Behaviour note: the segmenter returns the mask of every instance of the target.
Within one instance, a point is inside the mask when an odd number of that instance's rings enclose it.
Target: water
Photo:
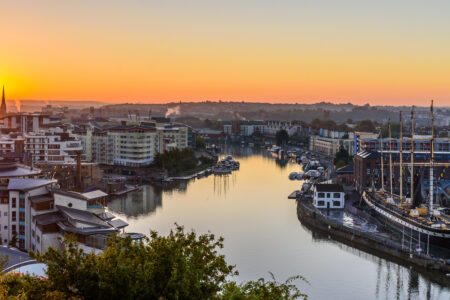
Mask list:
[[[439,284],[443,280],[420,274],[413,270],[381,258],[366,253],[314,233],[302,226],[297,217],[295,200],[290,200],[286,197],[294,190],[300,188],[302,181],[288,181],[288,173],[301,171],[298,165],[291,163],[278,163],[265,152],[255,151],[250,148],[237,148],[229,151],[240,163],[240,170],[227,177],[211,176],[186,182],[178,182],[165,189],[147,186],[141,192],[135,192],[109,202],[109,209],[130,224],[127,228],[128,232],[148,233],[152,229],[166,235],[176,222],[199,233],[211,232],[225,238],[224,252],[229,263],[236,265],[240,275],[234,280],[249,280],[261,277],[270,278],[269,271],[273,273],[280,282],[293,275],[301,275],[307,278],[310,284],[299,282],[298,287],[313,299],[450,299],[450,288]]]

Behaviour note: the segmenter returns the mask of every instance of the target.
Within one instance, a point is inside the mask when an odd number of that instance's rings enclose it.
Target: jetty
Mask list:
[[[372,251],[376,251],[377,255],[382,254],[388,259],[400,261],[404,264],[409,266],[413,266],[423,271],[430,271],[434,272],[444,280],[446,284],[450,284],[450,277],[446,276],[450,273],[450,264],[445,260],[441,258],[436,258],[425,254],[412,251],[410,245],[400,243],[389,234],[382,232],[365,231],[347,227],[341,223],[331,218],[326,217],[320,210],[314,207],[310,201],[302,198],[297,201],[297,211],[298,217],[302,224],[310,228],[323,233],[341,242]],[[355,214],[360,210],[355,209]]]

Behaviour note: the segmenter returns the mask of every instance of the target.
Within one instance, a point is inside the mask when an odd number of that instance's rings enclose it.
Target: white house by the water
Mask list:
[[[316,208],[321,208],[340,209],[344,208],[345,200],[345,193],[342,186],[337,184],[317,184],[314,186],[313,203]]]

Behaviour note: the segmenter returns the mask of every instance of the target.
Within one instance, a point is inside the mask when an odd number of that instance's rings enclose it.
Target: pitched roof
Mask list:
[[[315,187],[318,192],[344,192],[343,188],[341,185],[337,184],[316,184]]]
[[[57,182],[57,180],[53,179],[48,180],[46,179],[21,178],[20,178],[11,178],[9,181],[8,188],[9,190],[13,190],[26,191],[38,188],[44,186],[52,184]]]
[[[124,221],[120,219],[116,219],[114,220],[108,221],[109,224],[114,227],[120,229],[125,227],[129,225],[129,224]]]
[[[354,172],[354,166],[353,164],[349,164],[349,165],[342,167],[336,170],[336,174],[353,174]]]
[[[80,193],[73,191],[54,190],[54,193],[59,194],[65,195],[67,196],[76,198],[82,200],[87,200],[85,201],[96,199],[107,196],[109,195],[100,190],[97,190],[85,193]]]
[[[90,212],[62,206],[57,205],[56,207],[65,215],[70,218],[78,222],[92,225],[102,227],[109,227],[109,224],[102,220],[94,214]]]
[[[358,153],[357,152],[357,156],[364,158],[371,159],[376,159],[380,157],[378,152],[373,151],[369,151],[365,150],[366,151],[362,151]]]
[[[51,212],[49,213],[43,214],[35,216],[36,224],[39,225],[46,225],[59,222],[60,221],[64,220],[63,216],[58,212]]]

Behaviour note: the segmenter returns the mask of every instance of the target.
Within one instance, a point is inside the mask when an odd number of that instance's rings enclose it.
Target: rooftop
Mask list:
[[[31,190],[48,185],[58,182],[54,179],[47,180],[49,179],[44,179],[24,178],[12,178],[9,180],[8,189],[11,190],[26,191]]]
[[[0,162],[0,178],[3,177],[17,177],[32,176],[37,175],[41,173],[41,170],[36,168],[32,168],[28,166],[16,163],[8,162]]]
[[[90,192],[82,193],[72,191],[54,190],[54,193],[64,195],[82,200],[87,200],[85,201],[93,200],[108,196],[109,195],[100,190],[95,190]]]
[[[66,216],[78,222],[100,227],[109,227],[108,223],[102,220],[94,214],[90,212],[62,206],[57,205],[56,207]]]
[[[318,192],[344,192],[343,188],[341,185],[337,184],[316,184],[315,187]]]

